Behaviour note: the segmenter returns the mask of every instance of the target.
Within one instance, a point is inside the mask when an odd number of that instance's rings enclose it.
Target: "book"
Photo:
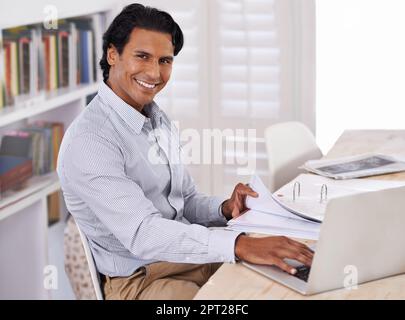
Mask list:
[[[0,155],[24,157],[32,159],[33,165],[33,170],[34,174],[39,175],[45,174],[50,172],[56,170],[57,159],[64,132],[64,124],[61,122],[55,122],[37,121],[21,129],[6,132],[4,136],[2,137],[0,147]]]
[[[60,193],[61,192],[57,191],[48,196],[47,198],[48,216],[48,224],[50,225],[59,221],[60,219]]]
[[[62,87],[67,87],[69,84],[69,47],[68,49],[69,36],[68,32],[64,31],[61,31],[58,35],[58,50],[59,72],[59,86]]]
[[[5,76],[4,67],[5,59],[4,54],[3,41],[2,32],[0,32],[0,111],[3,109],[6,104],[5,97],[5,85],[4,87],[5,81]]]
[[[74,23],[69,23],[69,29],[68,46],[68,50],[69,60],[68,58],[69,67],[68,65],[69,71],[69,87],[72,87],[71,88],[75,86],[79,83],[78,78],[79,80],[78,73],[78,58],[77,54],[78,50],[78,32],[76,27]]]
[[[8,190],[20,187],[22,184],[32,176],[32,160],[28,158],[21,157],[9,156],[0,155],[0,192],[3,193]]]
[[[41,88],[40,71],[43,67],[39,65],[40,61],[40,56],[39,56],[41,37],[41,31],[38,27],[30,30],[30,36],[31,40],[29,44],[29,65],[30,69],[29,73],[30,77],[29,79],[30,95],[34,96],[38,94]]]
[[[20,94],[28,94],[30,91],[30,45],[31,39],[25,36],[18,39],[19,53],[19,57],[18,61],[19,65],[19,76]]]
[[[27,158],[31,158],[32,154],[32,138],[30,134],[22,131],[13,131],[15,132],[10,132],[2,137],[0,148],[0,154],[3,155],[21,157]]]
[[[89,83],[93,82],[93,62],[91,50],[92,44],[92,35],[91,31],[85,30],[80,30],[79,34],[80,42],[80,77],[81,83]]]
[[[77,84],[88,84],[101,79],[101,71],[97,64],[102,54],[102,34],[106,27],[105,14],[97,13],[87,16],[58,20],[58,30],[47,30],[40,24],[2,30],[0,37],[0,109],[14,105],[32,105],[36,97],[45,96],[44,91],[52,91],[66,87],[74,88]]]

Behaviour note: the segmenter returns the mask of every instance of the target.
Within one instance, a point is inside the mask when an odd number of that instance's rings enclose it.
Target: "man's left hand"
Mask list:
[[[235,188],[231,196],[231,198],[227,200],[222,203],[222,212],[225,217],[229,220],[238,217],[250,209],[246,207],[245,199],[246,200],[247,195],[255,198],[259,195],[247,185],[241,184],[243,183],[238,183]]]

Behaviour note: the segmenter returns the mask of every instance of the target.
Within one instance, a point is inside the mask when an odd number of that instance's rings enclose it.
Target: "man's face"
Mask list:
[[[125,46],[120,56],[115,47],[109,48],[107,56],[108,61],[111,66],[107,83],[117,95],[121,97],[124,101],[134,107],[140,112],[146,104],[150,103],[158,92],[162,90],[170,78],[174,52],[171,35],[164,33],[137,28],[133,28],[129,41]]]

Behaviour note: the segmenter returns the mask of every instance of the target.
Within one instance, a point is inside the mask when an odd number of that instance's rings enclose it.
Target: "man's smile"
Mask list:
[[[141,80],[135,79],[135,80],[138,84],[144,88],[151,89],[157,88],[155,87],[160,83],[149,83]]]

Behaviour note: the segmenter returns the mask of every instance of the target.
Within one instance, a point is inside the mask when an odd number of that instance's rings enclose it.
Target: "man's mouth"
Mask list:
[[[143,87],[149,89],[154,89],[157,85],[158,84],[153,84],[143,81],[136,79],[135,79],[138,84]]]

